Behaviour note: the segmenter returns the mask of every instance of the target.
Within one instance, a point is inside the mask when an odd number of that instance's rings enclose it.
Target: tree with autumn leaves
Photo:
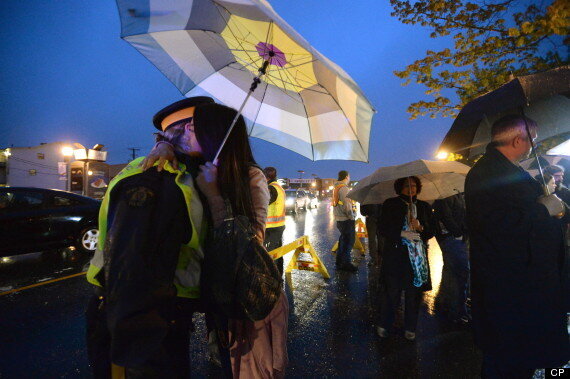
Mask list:
[[[433,118],[437,116],[455,116],[464,104],[481,95],[497,88],[515,77],[543,71],[569,63],[570,0],[515,0],[468,2],[457,0],[422,0],[412,1],[390,0],[393,10],[392,14],[405,24],[418,24],[431,29],[431,38],[451,37],[453,46],[439,51],[427,51],[425,57],[414,62],[401,71],[396,71],[395,75],[405,80],[404,85],[414,81],[427,87],[426,94],[431,96],[431,100],[420,100],[407,107],[412,119],[426,114]]]

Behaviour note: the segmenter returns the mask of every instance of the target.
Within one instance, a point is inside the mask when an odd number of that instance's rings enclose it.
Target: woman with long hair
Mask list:
[[[404,292],[405,304],[404,318],[405,338],[409,340],[414,340],[420,305],[422,298],[422,292],[431,289],[431,285],[427,255],[427,242],[434,234],[431,206],[426,202],[417,200],[417,196],[421,191],[421,182],[419,178],[413,176],[397,179],[394,184],[395,191],[398,196],[388,199],[383,203],[380,221],[378,226],[379,232],[385,239],[382,264],[380,271],[380,318],[377,332],[380,337],[387,337],[393,323],[395,312],[400,302],[402,291]]]
[[[212,163],[231,123],[238,112],[234,109],[215,103],[197,105],[192,116],[181,121],[180,125],[172,125],[178,128],[182,127],[180,138],[186,138],[186,144],[190,150],[189,155],[205,163],[199,166],[200,171],[196,179],[198,186],[205,198],[209,207],[214,227],[219,226],[227,216],[226,198],[229,202],[234,214],[247,216],[260,242],[264,240],[266,218],[269,201],[269,193],[265,176],[256,163],[251,150],[244,119],[240,115],[219,156],[217,166]],[[233,378],[248,377],[275,378],[284,377],[288,361],[286,345],[288,305],[283,293],[274,310],[262,321],[230,320],[229,330],[235,332],[235,342],[230,348],[230,352]],[[176,162],[175,152],[170,144],[158,143],[145,162],[144,167],[151,167],[158,160]]]

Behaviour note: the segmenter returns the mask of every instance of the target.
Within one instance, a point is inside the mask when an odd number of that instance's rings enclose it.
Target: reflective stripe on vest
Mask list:
[[[334,187],[332,197],[332,206],[343,205],[343,203],[339,198],[339,192],[342,187],[346,186],[346,184],[342,183],[344,184],[340,184]]]
[[[202,225],[198,219],[202,219],[202,207],[198,196],[193,196],[193,182],[190,174],[185,173],[185,166],[179,162],[180,170],[174,170],[168,162],[163,169],[176,174],[175,182],[183,193],[192,230],[192,237],[188,243],[181,246],[180,253],[175,275],[175,284],[178,297],[199,298],[200,269],[203,253],[199,243]],[[94,285],[102,286],[96,278],[103,268],[104,264],[104,257],[103,253],[107,231],[107,216],[111,193],[115,185],[121,180],[144,172],[139,166],[144,157],[140,157],[130,163],[110,182],[99,212],[99,234],[98,245],[87,272],[87,281]]]
[[[268,210],[266,224],[266,228],[273,228],[283,226],[285,225],[285,192],[281,186],[275,181],[268,184],[275,188],[277,192],[277,197],[275,201],[269,205]]]

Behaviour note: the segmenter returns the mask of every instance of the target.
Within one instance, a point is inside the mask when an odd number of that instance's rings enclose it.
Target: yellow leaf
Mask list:
[[[532,33],[534,28],[533,29],[533,25],[529,22],[523,22],[521,25],[521,29],[523,33],[528,34]]]
[[[518,37],[520,34],[519,30],[516,28],[509,28],[508,31],[508,35],[511,37]]]

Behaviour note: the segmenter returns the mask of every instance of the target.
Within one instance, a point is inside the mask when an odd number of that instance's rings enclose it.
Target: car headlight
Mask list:
[[[287,198],[289,199],[286,199],[285,204],[286,206],[290,206],[294,204],[295,200],[291,198]]]

